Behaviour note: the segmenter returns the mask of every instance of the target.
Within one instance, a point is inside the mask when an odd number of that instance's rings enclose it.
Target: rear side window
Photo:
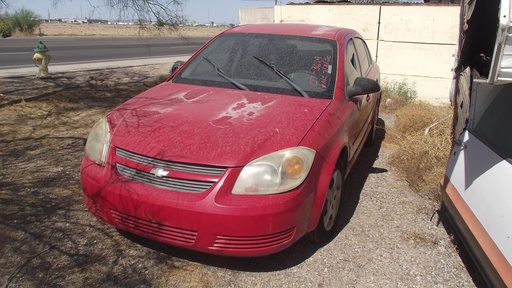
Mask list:
[[[345,69],[346,85],[348,86],[352,86],[356,78],[361,76],[359,61],[354,43],[352,40],[349,40],[347,44],[345,58],[345,64],[344,62]]]
[[[369,69],[373,62],[371,55],[367,46],[365,42],[360,38],[354,38],[354,42],[359,58],[361,66],[361,71],[363,75],[367,75]]]

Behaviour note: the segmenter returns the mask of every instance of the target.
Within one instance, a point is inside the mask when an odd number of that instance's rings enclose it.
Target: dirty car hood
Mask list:
[[[315,99],[210,87],[202,87],[169,83],[164,83],[133,98],[110,113],[108,119],[110,124],[112,145],[143,155],[164,160],[230,167],[241,166],[258,157],[282,149],[298,145],[302,139],[330,102],[324,99]]]

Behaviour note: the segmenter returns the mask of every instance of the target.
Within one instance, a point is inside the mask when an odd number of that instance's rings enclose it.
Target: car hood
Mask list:
[[[110,125],[112,145],[139,154],[163,160],[230,167],[241,166],[256,158],[275,151],[298,145],[304,136],[329,104],[330,100],[298,97],[211,87],[202,87],[169,83],[165,82],[133,98],[109,113],[108,120]]]

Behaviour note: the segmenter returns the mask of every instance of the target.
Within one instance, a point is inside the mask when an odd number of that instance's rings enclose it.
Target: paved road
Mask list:
[[[28,38],[20,38],[0,39],[0,77],[18,76],[33,74],[37,71],[32,60],[34,49],[41,40],[46,45],[52,58],[50,65],[50,72],[60,72],[69,70],[107,68],[167,62],[171,63],[176,60],[186,59],[204,43],[210,38],[191,38],[187,39],[164,37],[147,37],[141,38],[133,37],[30,37]]]

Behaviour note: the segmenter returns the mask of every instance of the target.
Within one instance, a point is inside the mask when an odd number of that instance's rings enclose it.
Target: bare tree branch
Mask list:
[[[7,0],[0,0],[0,12],[2,12],[5,7],[6,10],[9,6]]]
[[[146,22],[159,20],[172,27],[176,27],[180,24],[185,22],[182,9],[183,4],[183,0],[102,0],[103,4],[112,12],[116,13],[119,19],[131,20],[135,20],[141,24]],[[52,0],[53,5],[57,6],[67,0]],[[101,8],[92,4],[89,0],[87,0],[93,9],[93,13]],[[6,0],[0,0],[1,1],[8,1]]]

